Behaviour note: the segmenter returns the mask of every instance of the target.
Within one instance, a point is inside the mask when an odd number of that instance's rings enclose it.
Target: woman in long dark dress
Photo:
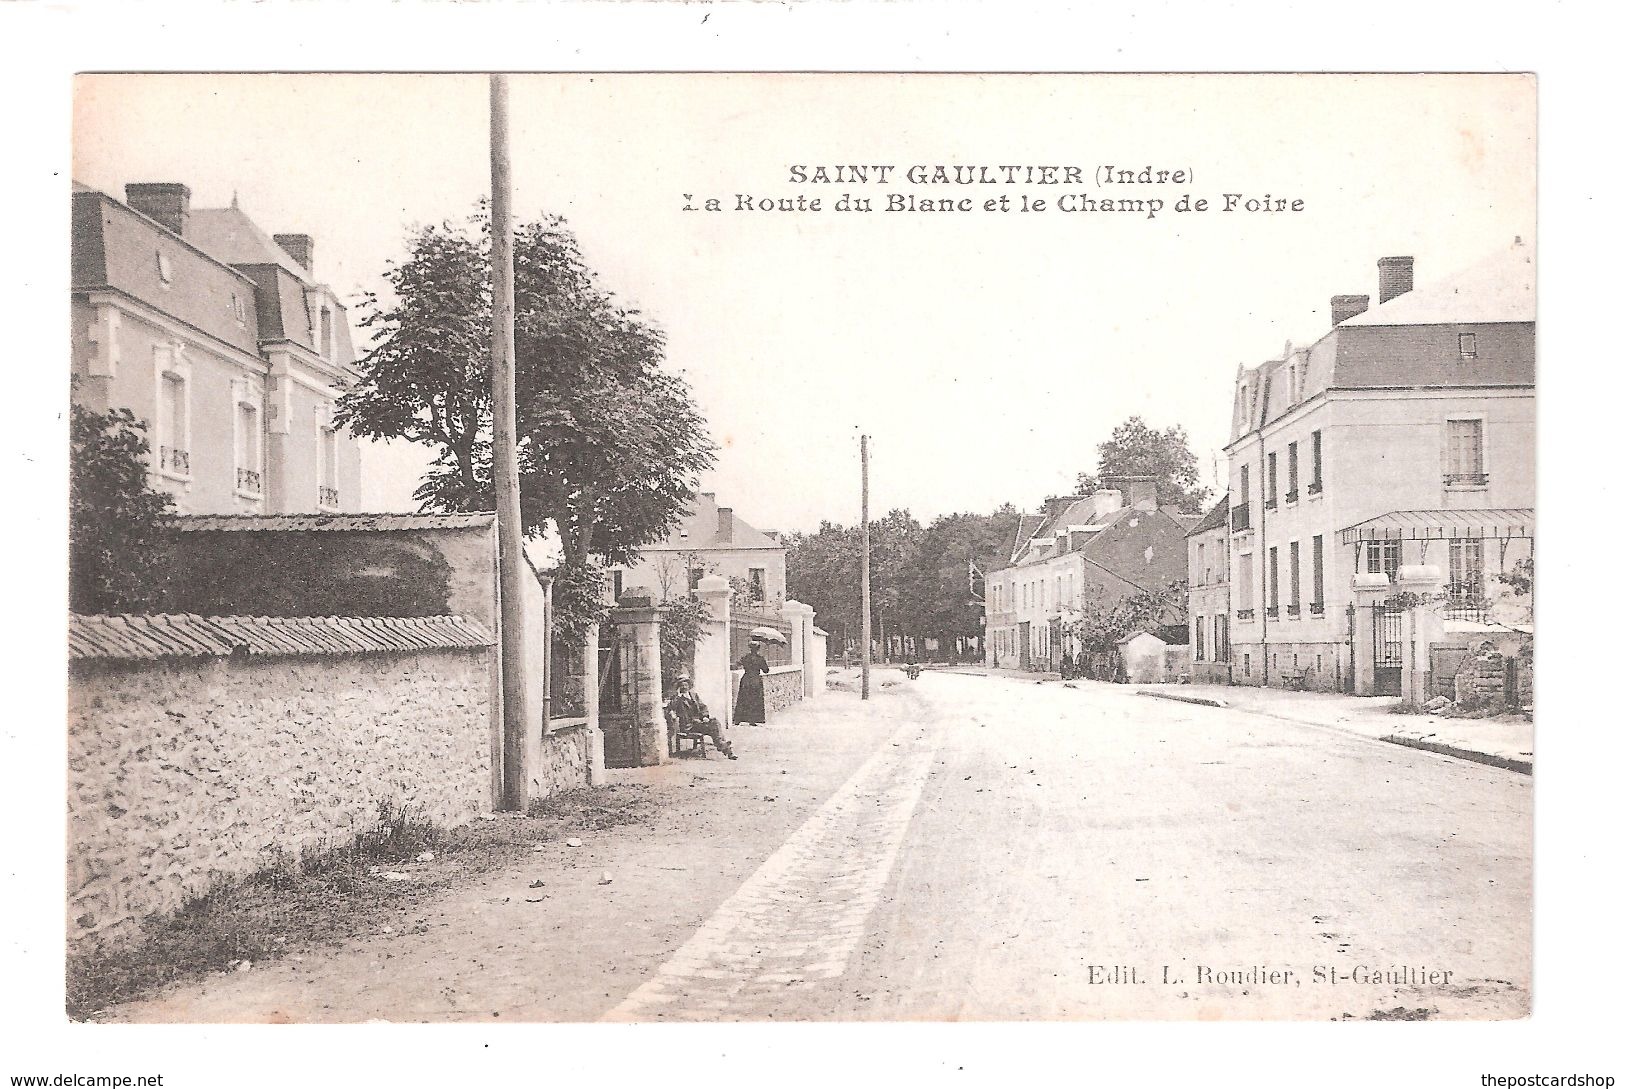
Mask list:
[[[765,724],[766,719],[763,677],[768,671],[768,664],[759,651],[759,643],[753,640],[748,651],[738,664],[744,675],[740,682],[733,717],[735,723]]]

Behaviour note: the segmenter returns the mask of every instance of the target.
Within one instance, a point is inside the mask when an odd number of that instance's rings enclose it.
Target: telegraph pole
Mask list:
[[[500,611],[500,657],[503,704],[503,808],[522,811],[526,808],[528,782],[525,765],[525,739],[528,720],[523,604],[523,536],[520,513],[516,428],[513,237],[508,122],[508,88],[506,75],[492,74],[490,80],[491,213],[493,312],[491,351],[491,373],[493,400],[493,476],[496,492]]]
[[[861,539],[862,543],[861,572],[861,605],[862,609],[861,628],[861,698],[866,701],[870,695],[871,634],[870,597],[870,540],[869,521],[868,440],[865,434],[860,436],[860,446],[862,473]]]

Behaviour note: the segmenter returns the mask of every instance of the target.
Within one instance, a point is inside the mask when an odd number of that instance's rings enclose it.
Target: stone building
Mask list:
[[[1229,683],[1231,670],[1230,642],[1229,527],[1230,498],[1227,494],[1218,501],[1187,535],[1191,677],[1195,683]]]
[[[266,235],[240,208],[192,208],[189,188],[179,183],[128,184],[124,201],[76,184],[72,197],[72,371],[74,401],[96,411],[127,408],[148,425],[151,482],[171,495],[182,514],[271,514],[353,510],[359,495],[359,453],[356,440],[334,426],[334,405],[340,387],[357,379],[346,307],[314,273],[314,243],[307,234]]]
[[[1039,519],[1023,518],[1007,566],[987,574],[985,601],[985,662],[991,666],[1046,670],[1058,670],[1064,651],[1062,627],[1091,604],[1110,604],[1138,593],[1164,589],[1186,577],[1185,535],[1194,518],[1158,504],[1155,483],[1147,478],[1125,478],[1091,495],[1051,498]],[[1168,622],[1182,622],[1183,617],[1169,617]]]
[[[608,575],[615,600],[633,590],[657,603],[693,591],[704,576],[717,575],[743,585],[750,603],[776,613],[784,605],[786,548],[774,533],[756,529],[728,507],[718,507],[715,493],[708,492],[697,495],[690,511],[682,517],[667,539],[640,549],[635,564],[610,568]]]
[[[1414,262],[1410,257],[1387,257],[1378,262],[1378,306],[1364,295],[1331,298],[1332,329],[1307,348],[1289,345],[1279,358],[1237,371],[1228,459],[1232,681],[1252,685],[1299,683],[1318,689],[1397,694],[1403,649],[1400,618],[1356,623],[1354,607],[1378,609],[1406,574],[1442,583],[1446,624],[1518,624],[1528,621],[1527,598],[1518,599],[1496,578],[1533,553],[1535,326],[1533,254],[1520,241],[1452,277],[1414,288]]]

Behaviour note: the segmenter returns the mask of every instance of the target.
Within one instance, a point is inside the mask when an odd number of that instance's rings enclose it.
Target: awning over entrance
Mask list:
[[[1370,519],[1340,531],[1341,543],[1348,544],[1371,541],[1533,538],[1535,531],[1533,508],[1507,508],[1503,509],[1451,509],[1396,511]]]

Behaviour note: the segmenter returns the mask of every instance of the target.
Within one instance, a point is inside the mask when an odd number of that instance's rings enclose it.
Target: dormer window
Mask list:
[[[1458,338],[1458,346],[1460,357],[1464,360],[1471,360],[1476,359],[1476,333],[1459,333]]]
[[[171,285],[173,280],[173,270],[168,255],[159,250],[156,254],[156,266],[161,283],[166,287]]]

